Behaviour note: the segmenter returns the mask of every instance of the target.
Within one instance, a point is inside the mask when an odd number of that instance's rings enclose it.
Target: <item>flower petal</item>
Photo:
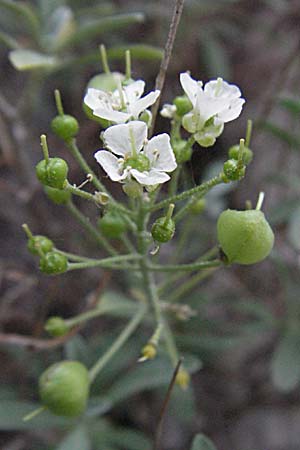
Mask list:
[[[100,150],[94,154],[94,156],[97,161],[108,175],[112,181],[120,181],[126,178],[127,174],[125,170],[124,173],[120,168],[120,162],[118,158],[111,153],[105,150]]]
[[[154,169],[152,169],[148,172],[141,172],[135,169],[131,169],[130,172],[131,174],[140,184],[145,185],[154,185],[163,183],[169,180],[171,178],[166,173],[158,171]]]
[[[237,118],[240,114],[242,110],[243,105],[246,101],[242,98],[238,98],[231,101],[231,102],[228,108],[218,113],[217,117],[225,123],[233,120]]]
[[[145,145],[143,153],[149,158],[152,168],[159,171],[169,172],[174,171],[177,165],[174,153],[170,143],[170,138],[168,134],[164,133],[159,135],[158,135],[149,140],[147,144]]]
[[[114,111],[113,109],[98,107],[97,108],[93,110],[93,114],[98,117],[105,119],[114,123],[118,124],[126,122],[130,119],[131,115],[130,114],[118,111]]]
[[[117,155],[121,155],[123,156],[132,154],[132,138],[137,152],[138,152],[142,149],[147,136],[147,126],[144,122],[140,121],[132,121],[127,124],[114,125],[114,126],[108,128],[103,134],[103,138],[106,149],[107,148]]]
[[[103,105],[104,104],[110,104],[110,96],[106,92],[93,88],[89,88],[84,98],[84,102],[87,106],[93,110],[98,107]]]
[[[148,108],[150,106],[155,103],[160,94],[160,90],[156,90],[151,92],[128,106],[128,111],[131,112],[131,113],[134,118],[138,118],[141,112]]]
[[[142,95],[144,91],[145,87],[145,82],[142,80],[138,80],[131,83],[127,86],[124,86],[123,89],[124,93],[125,101],[127,105],[131,104],[137,101]]]
[[[181,73],[180,76],[180,82],[184,91],[188,97],[191,102],[193,106],[195,106],[196,98],[198,90],[202,90],[202,83],[203,82],[194,80],[187,72],[185,73]]]
[[[241,92],[237,85],[233,85],[235,84],[230,84],[222,79],[223,78],[219,78],[216,80],[212,80],[207,83],[206,84],[204,88],[204,92],[208,93],[210,96],[215,97],[230,98],[232,99],[237,98],[241,96]]]

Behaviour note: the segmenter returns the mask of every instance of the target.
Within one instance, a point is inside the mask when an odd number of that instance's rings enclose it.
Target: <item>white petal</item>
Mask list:
[[[204,90],[206,92],[211,96],[213,97],[232,98],[237,98],[241,96],[241,92],[238,86],[234,85],[222,80],[221,78],[220,78],[216,80],[212,80],[205,85]]]
[[[165,118],[172,119],[176,113],[177,109],[175,105],[171,104],[164,104],[163,107],[160,112],[160,115]]]
[[[142,80],[137,80],[127,86],[124,86],[123,89],[124,93],[125,101],[127,105],[131,104],[137,101],[142,95],[144,91],[145,86],[145,82]]]
[[[107,102],[110,103],[109,99],[109,95],[103,91],[97,89],[91,88],[89,88],[84,98],[84,102],[87,106],[93,110],[103,104],[104,98],[106,98]],[[102,102],[100,99],[101,95],[103,98]]]
[[[177,165],[173,150],[170,143],[170,138],[168,134],[164,133],[154,137],[145,145],[143,153],[149,158],[152,168],[161,171],[169,172],[174,171]]]
[[[148,108],[150,106],[155,103],[160,94],[160,90],[156,90],[151,92],[130,105],[129,104],[128,110],[132,115],[134,118],[138,118],[141,112]]]
[[[206,122],[209,119],[214,116],[219,112],[224,111],[224,100],[220,98],[214,97],[210,97],[202,91],[198,91],[197,95],[196,102],[194,109],[200,116],[201,124]]]
[[[116,111],[99,107],[93,110],[93,114],[96,116],[118,124],[127,122],[131,116],[130,114],[118,111]]]
[[[148,172],[141,172],[135,169],[131,169],[130,172],[131,174],[140,184],[145,185],[154,185],[163,183],[169,180],[171,178],[167,174],[163,172],[157,171],[154,169],[152,169]]]
[[[218,113],[217,117],[224,122],[228,122],[238,118],[242,110],[243,105],[245,102],[245,100],[241,98],[237,98],[237,99],[231,101],[231,102],[228,108]]]
[[[194,107],[195,105],[196,97],[198,90],[202,90],[202,82],[198,82],[195,80],[186,72],[187,73],[181,73],[180,76],[180,81],[183,89],[186,94],[191,102]]]
[[[147,136],[147,126],[144,122],[140,121],[132,121],[126,124],[115,125],[107,129],[103,134],[103,138],[106,149],[107,148],[117,155],[121,155],[123,156],[132,154],[132,139],[134,140],[134,144],[137,152],[138,152],[142,149]]]
[[[120,181],[126,178],[127,175],[126,172],[120,171],[120,162],[118,158],[111,153],[105,150],[100,150],[94,154],[94,156],[99,164],[101,165],[112,181]]]

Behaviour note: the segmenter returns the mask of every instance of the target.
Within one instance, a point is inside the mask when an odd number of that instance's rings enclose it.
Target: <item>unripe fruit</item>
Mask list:
[[[51,336],[58,337],[65,335],[69,330],[69,326],[66,323],[63,318],[56,316],[52,316],[54,317],[49,318],[46,323],[44,328]]]
[[[125,192],[128,197],[132,198],[136,198],[141,196],[143,192],[143,188],[140,184],[133,180],[128,180],[122,187],[123,191]]]
[[[67,204],[71,197],[71,193],[68,191],[61,189],[53,188],[49,186],[44,186],[44,190],[49,199],[53,201],[54,203],[59,204]]]
[[[253,158],[253,153],[251,149],[245,146],[244,145],[243,152],[243,160],[244,164],[248,165],[252,160]],[[239,145],[234,145],[228,150],[228,154],[231,159],[233,159],[238,160],[240,147]]]
[[[103,217],[98,220],[98,225],[103,235],[109,238],[119,238],[123,232],[124,233],[127,229],[127,225],[123,218],[117,213],[113,212],[107,212]]]
[[[152,226],[151,233],[154,240],[160,243],[165,243],[171,240],[174,235],[175,231],[175,225],[174,221],[170,218],[170,219],[166,221],[166,217],[161,217],[156,220]]]
[[[237,263],[246,265],[256,263],[266,258],[272,250],[274,242],[274,234],[263,213],[259,210],[252,210],[238,211],[229,209],[221,213],[218,220],[217,227],[218,240],[224,253],[227,257],[229,263]]]
[[[206,206],[206,201],[204,198],[200,198],[194,202],[189,206],[189,211],[190,213],[195,215],[199,214],[203,212]]]
[[[51,123],[51,127],[53,132],[59,137],[64,140],[67,141],[76,136],[78,132],[79,128],[78,122],[74,116],[64,114],[63,115],[59,115],[54,118]]]
[[[84,365],[76,361],[64,361],[51,365],[41,376],[39,380],[39,392],[42,404],[50,410],[54,414],[61,416],[73,417],[79,415],[85,410],[89,393],[89,376],[88,371]]]
[[[242,167],[238,161],[234,159],[230,159],[225,162],[223,166],[223,171],[226,178],[230,181],[235,181],[239,180],[243,178],[245,174],[245,167],[243,164]]]
[[[55,188],[61,189],[66,181],[68,172],[68,166],[65,160],[61,158],[49,158],[48,162],[45,159],[39,162],[36,167],[36,173],[37,177],[42,184]]]
[[[92,88],[105,91],[107,92],[111,92],[117,89],[118,85],[118,83],[123,81],[125,79],[125,75],[119,72],[111,72],[113,73],[105,74],[107,73],[98,74],[92,77],[89,81],[87,85],[87,89]]]
[[[40,253],[41,252],[45,254],[49,252],[53,249],[53,243],[50,239],[45,236],[40,235],[36,235],[28,240],[27,247],[30,252],[35,255],[39,255]]]
[[[172,147],[178,164],[186,162],[190,160],[192,155],[192,150],[191,146],[187,145],[187,142],[183,140],[179,140],[172,142]]]
[[[66,256],[59,253],[55,251],[51,251],[47,253],[40,259],[40,264],[39,266],[41,271],[46,274],[52,275],[56,274],[60,274],[66,272],[68,265],[68,261]]]
[[[180,116],[182,116],[189,112],[193,107],[192,103],[190,101],[187,96],[183,95],[184,96],[178,96],[174,99],[173,103],[176,107],[176,113]]]

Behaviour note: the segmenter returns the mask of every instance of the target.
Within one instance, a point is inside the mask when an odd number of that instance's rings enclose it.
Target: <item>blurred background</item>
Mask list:
[[[57,315],[67,318],[84,310],[103,294],[113,301],[121,301],[129,291],[129,279],[123,275],[94,269],[52,277],[39,273],[36,261],[28,252],[21,224],[27,222],[35,233],[49,236],[61,249],[90,256],[100,255],[94,244],[64,207],[52,204],[35,178],[34,167],[41,158],[39,139],[41,133],[47,133],[50,152],[68,160],[71,181],[80,185],[84,176],[64,145],[50,131],[50,121],[56,114],[53,91],[57,88],[61,90],[65,112],[74,115],[80,123],[79,146],[94,169],[93,154],[99,146],[99,124],[88,120],[82,109],[82,101],[88,80],[101,71],[98,45],[105,44],[112,70],[124,71],[124,50],[130,47],[132,56],[133,78],[146,80],[148,90],[153,89],[167,35],[174,1],[51,0],[19,1],[0,0],[0,197],[1,201],[0,218],[0,359],[0,447],[4,450],[149,450],[170,375],[161,360],[136,368],[135,360],[150,331],[136,333],[120,356],[114,359],[95,385],[89,413],[80,423],[60,419],[46,414],[28,423],[22,423],[21,417],[37,404],[37,378],[49,364],[63,358],[76,358],[90,365],[112,340],[124,322],[119,317],[90,321],[79,333],[64,340],[50,341],[42,328],[48,316]],[[181,93],[178,74],[189,69],[193,77],[205,81],[219,76],[239,86],[247,102],[240,118],[229,124],[213,148],[196,149],[185,170],[196,185],[220,169],[229,148],[244,137],[248,118],[254,123],[251,147],[255,155],[244,179],[236,185],[220,187],[208,194],[205,212],[181,225],[187,237],[181,247],[182,259],[190,260],[216,243],[216,218],[226,207],[244,209],[247,199],[255,204],[259,191],[265,191],[264,211],[274,230],[276,238],[274,250],[266,261],[250,267],[237,266],[219,270],[187,292],[184,300],[197,314],[187,322],[174,320],[173,326],[180,351],[197,359],[190,389],[185,392],[174,390],[165,421],[162,442],[163,450],[187,450],[194,434],[201,431],[211,438],[218,450],[299,450],[300,404],[300,291],[299,268],[300,234],[300,130],[299,126],[300,112],[300,3],[296,0],[186,0],[161,102],[168,102]],[[99,213],[83,202],[78,202],[79,209],[94,222]],[[170,122],[160,117],[156,125],[156,133],[166,129]],[[176,243],[172,241],[163,252],[172,257]],[[107,183],[120,196],[119,188]]]

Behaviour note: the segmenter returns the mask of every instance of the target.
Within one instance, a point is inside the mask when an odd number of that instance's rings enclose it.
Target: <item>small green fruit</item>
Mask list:
[[[109,238],[119,238],[127,229],[127,225],[123,218],[117,213],[108,211],[103,217],[98,220],[98,225],[103,235]]]
[[[219,242],[224,253],[227,257],[229,263],[237,263],[246,265],[256,263],[266,258],[272,250],[274,242],[274,234],[263,213],[258,210],[252,210],[238,211],[229,209],[222,212],[217,223],[217,232]]]
[[[62,189],[65,182],[67,178],[68,170],[68,166],[65,160],[61,158],[49,158],[48,162],[45,159],[39,162],[36,167],[36,173],[37,177],[42,184],[55,188]]]
[[[51,251],[47,253],[40,259],[40,269],[43,273],[51,275],[58,274],[60,274],[66,272],[68,265],[68,261],[66,256],[59,253],[55,251]]]
[[[143,188],[140,184],[133,180],[128,180],[122,187],[123,191],[125,192],[128,197],[132,198],[136,198],[141,196],[143,192]]]
[[[58,337],[65,335],[69,330],[69,326],[66,323],[63,318],[56,316],[52,316],[54,317],[49,318],[46,323],[44,328],[51,336]]]
[[[68,141],[77,135],[79,128],[78,121],[73,116],[64,114],[63,115],[59,115],[54,118],[51,123],[51,127],[53,132],[59,137],[65,141]]]
[[[225,162],[223,166],[223,171],[226,178],[230,181],[235,181],[239,180],[243,178],[245,174],[245,167],[243,164],[242,167],[238,161],[234,159],[230,159]]]
[[[183,140],[174,140],[176,141],[172,142],[172,147],[178,164],[186,162],[190,160],[192,155],[192,148],[187,143],[187,141]]]
[[[88,371],[84,365],[76,361],[64,361],[51,365],[41,376],[39,380],[39,392],[42,404],[46,407],[53,413],[60,416],[74,417],[79,415],[85,410],[89,393],[89,375]]]
[[[243,161],[245,165],[247,165],[252,161],[253,157],[253,153],[251,149],[245,146],[244,145],[243,156]],[[238,160],[239,156],[239,150],[240,146],[239,145],[235,145],[231,147],[230,148],[228,151],[229,158],[233,159]]]
[[[92,88],[108,92],[111,92],[117,89],[118,85],[118,83],[122,82],[125,78],[125,75],[119,72],[111,72],[113,73],[105,74],[107,73],[98,74],[92,77],[89,81],[87,85],[87,89]]]
[[[203,212],[206,206],[206,201],[204,198],[200,198],[194,202],[189,206],[189,212],[194,215],[197,215]]]
[[[166,217],[161,217],[156,220],[152,226],[151,232],[153,239],[157,242],[161,243],[165,243],[169,241],[173,238],[175,231],[175,225],[174,221],[170,218],[170,219],[166,221]]]
[[[53,201],[56,204],[67,204],[71,197],[71,193],[62,189],[53,188],[49,186],[44,186],[44,190],[49,199]]]
[[[50,239],[45,236],[40,235],[36,235],[28,240],[27,247],[29,251],[30,252],[35,255],[39,255],[41,251],[44,255],[53,250],[53,243]]]

